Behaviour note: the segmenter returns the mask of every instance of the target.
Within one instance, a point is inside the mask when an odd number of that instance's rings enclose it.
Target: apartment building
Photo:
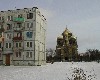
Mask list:
[[[46,55],[45,51],[46,47],[45,43],[46,37],[46,24],[47,26],[46,20],[43,15],[42,15],[37,7],[32,7],[34,8],[28,8],[12,10],[5,11],[1,11],[0,14],[0,64],[9,65],[39,65],[46,64]]]

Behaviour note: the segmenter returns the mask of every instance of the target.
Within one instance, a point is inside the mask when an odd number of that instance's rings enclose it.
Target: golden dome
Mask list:
[[[56,38],[58,39],[63,39],[63,36],[61,35]]]
[[[66,28],[62,34],[62,35],[67,36],[68,36],[69,33],[72,33]]]
[[[71,38],[76,39],[77,39],[77,37],[73,35],[72,34]]]

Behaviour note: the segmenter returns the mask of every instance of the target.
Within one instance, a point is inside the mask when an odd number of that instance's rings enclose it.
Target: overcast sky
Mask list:
[[[77,37],[78,41],[78,51],[81,52],[85,52],[87,48],[88,49],[99,49],[100,51],[100,0],[0,0],[0,11],[4,10],[8,10],[15,9],[16,6],[16,9],[22,8],[20,9],[27,8],[38,7],[44,16],[46,17],[47,21],[47,39],[46,44],[47,42],[47,48],[56,48],[56,40],[57,36],[58,36],[63,32],[67,24],[67,28]]]

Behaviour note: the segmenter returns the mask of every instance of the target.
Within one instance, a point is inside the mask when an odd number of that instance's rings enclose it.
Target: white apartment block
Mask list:
[[[5,11],[1,11],[0,14],[0,64],[7,65],[31,65],[29,66],[36,65],[41,65],[46,64],[46,55],[45,51],[46,47],[45,40],[46,42],[46,28],[47,24],[46,20],[43,15],[42,15],[37,7],[32,7],[34,8],[28,8],[12,10]]]

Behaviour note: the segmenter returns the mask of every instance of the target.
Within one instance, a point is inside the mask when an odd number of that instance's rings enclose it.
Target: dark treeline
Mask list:
[[[78,61],[89,61],[87,62],[92,61],[98,61],[99,63],[100,59],[100,51],[97,49],[87,49],[85,53],[81,54],[78,54]]]
[[[56,55],[56,54],[55,50],[50,48],[51,49],[46,49],[46,58],[47,62],[54,62],[55,61],[54,58]]]
[[[95,61],[99,62],[100,60],[100,51],[97,49],[87,49],[85,53],[81,53],[77,55],[77,61],[79,62],[83,61],[88,62]],[[47,57],[45,58],[47,58],[47,62],[52,62],[61,61],[61,60],[56,54],[55,50],[51,49],[47,49],[49,50],[46,50]],[[76,60],[75,59],[75,61],[76,61]]]

